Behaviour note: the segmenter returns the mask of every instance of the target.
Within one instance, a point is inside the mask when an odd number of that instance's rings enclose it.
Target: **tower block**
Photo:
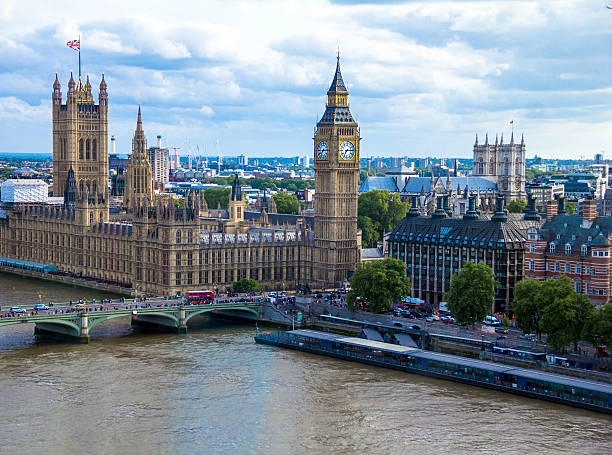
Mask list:
[[[69,171],[72,168],[79,193],[83,196],[108,201],[108,195],[108,101],[107,86],[103,75],[100,83],[98,105],[94,100],[88,75],[84,85],[80,78],[76,84],[71,73],[68,88],[66,103],[62,103],[61,86],[57,76],[54,82],[52,98],[53,102],[52,116],[53,120],[53,196],[60,196],[64,194]]]
[[[348,277],[355,269],[360,259],[360,249],[357,226],[360,135],[357,123],[350,113],[348,98],[349,94],[342,77],[338,55],[336,71],[327,95],[326,109],[321,119],[317,124],[314,137],[315,208],[314,279],[320,287],[341,286]]]

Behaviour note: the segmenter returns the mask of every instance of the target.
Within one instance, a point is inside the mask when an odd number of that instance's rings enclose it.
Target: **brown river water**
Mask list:
[[[253,324],[235,325],[203,318],[195,321],[187,335],[133,333],[127,319],[115,319],[95,327],[89,345],[73,345],[36,340],[31,323],[0,328],[0,454],[217,454],[379,454],[607,454],[612,453],[612,418],[601,414],[449,382],[253,343]],[[106,297],[102,293],[0,274],[0,305],[33,303],[43,294],[42,301]]]

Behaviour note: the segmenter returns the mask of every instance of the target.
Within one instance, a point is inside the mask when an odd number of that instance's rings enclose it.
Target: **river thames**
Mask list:
[[[196,320],[187,335],[132,333],[128,319],[114,319],[93,329],[88,346],[36,341],[31,324],[1,327],[0,338],[0,453],[13,454],[49,453],[144,454],[198,454],[219,453],[242,454],[341,454],[364,453],[405,454],[501,454],[550,453],[603,454],[612,452],[612,418],[601,414],[463,385],[254,343],[255,328],[251,325],[232,325],[207,319]],[[0,305],[34,303],[41,296],[43,302],[105,297],[97,292],[0,274]]]

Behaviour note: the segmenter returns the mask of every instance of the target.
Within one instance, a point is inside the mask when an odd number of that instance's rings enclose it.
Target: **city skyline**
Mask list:
[[[165,146],[180,146],[182,155],[191,147],[193,154],[259,157],[312,155],[312,125],[321,118],[324,96],[339,46],[354,113],[362,128],[362,156],[413,156],[470,157],[475,134],[509,138],[513,119],[515,133],[525,133],[528,157],[587,158],[609,147],[612,137],[610,114],[611,87],[604,76],[610,68],[605,30],[612,18],[604,3],[580,1],[552,2],[387,2],[375,5],[360,1],[267,3],[265,7],[253,2],[208,2],[204,4],[152,5],[136,2],[127,7],[111,1],[106,8],[62,2],[23,6],[11,1],[0,2],[0,22],[3,27],[3,62],[0,74],[0,118],[5,128],[0,153],[50,153],[51,85],[57,70],[64,95],[71,69],[78,71],[77,54],[65,44],[81,35],[83,70],[96,88],[104,70],[109,92],[109,133],[117,137],[117,152],[129,153],[137,104],[141,104],[149,146],[155,145],[155,135],[162,134]],[[26,125],[30,134],[21,134]]]

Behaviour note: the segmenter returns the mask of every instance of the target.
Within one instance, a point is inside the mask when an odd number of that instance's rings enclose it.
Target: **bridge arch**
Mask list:
[[[216,310],[222,314],[225,314],[229,312],[235,313],[240,312],[244,313],[245,312],[249,313],[253,315],[256,320],[259,316],[259,312],[257,309],[245,306],[243,307],[219,308],[220,307],[209,307],[189,312],[185,315],[185,324],[193,317],[202,314],[214,312]]]
[[[77,336],[80,332],[80,326],[76,323],[72,321],[63,319],[55,319],[35,320],[31,320],[28,318],[19,318],[15,317],[1,320],[0,328],[4,326],[10,325],[21,324],[25,324],[58,325],[62,326],[67,327],[74,331]]]
[[[132,318],[133,314],[132,313],[128,314],[102,314],[96,317],[95,313],[89,313],[89,318],[88,327],[90,331],[96,326],[101,323],[105,322],[112,319],[123,317],[128,317]],[[142,316],[148,318],[159,317],[169,319],[177,326],[179,325],[179,319],[174,315],[169,313],[163,312],[156,312],[154,313],[145,313],[141,314],[137,313],[137,316]]]

